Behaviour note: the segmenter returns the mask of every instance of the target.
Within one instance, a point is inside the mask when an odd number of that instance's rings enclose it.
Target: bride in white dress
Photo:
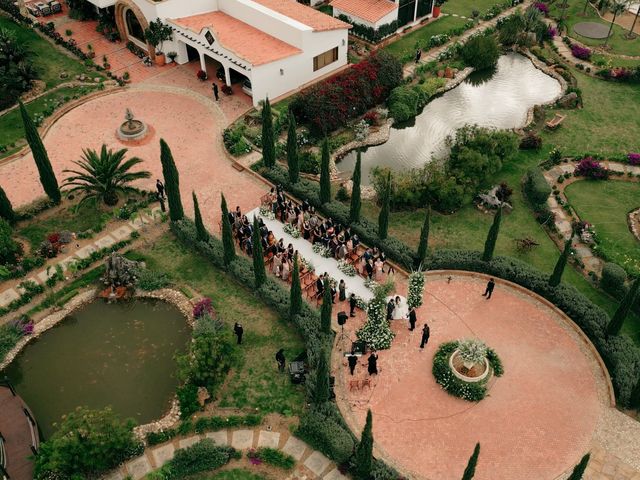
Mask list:
[[[409,313],[406,298],[402,296],[396,295],[398,296],[391,296],[386,299],[387,305],[390,300],[394,300],[396,305],[393,311],[392,320],[403,320],[408,318]]]

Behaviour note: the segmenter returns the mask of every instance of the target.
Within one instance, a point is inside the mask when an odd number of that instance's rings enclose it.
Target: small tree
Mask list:
[[[301,310],[302,306],[302,291],[300,282],[299,267],[298,256],[297,252],[294,256],[293,265],[292,280],[290,294],[290,299],[289,318],[293,319],[295,315],[299,314]]]
[[[625,320],[635,301],[637,294],[640,289],[640,277],[637,277],[632,284],[631,287],[620,303],[616,311],[608,324],[606,331],[607,336],[613,335],[617,335],[620,331]]]
[[[266,271],[264,261],[264,256],[260,232],[260,228],[258,218],[254,216],[253,222],[252,241],[252,251],[254,275],[254,284],[256,289],[260,288],[266,280]]]
[[[575,467],[570,476],[567,480],[580,480],[582,479],[587,466],[590,459],[590,454],[588,453],[583,456],[581,460]]]
[[[633,390],[631,394],[630,405],[634,408],[640,408],[640,377],[639,377],[635,387]]]
[[[392,186],[391,179],[391,172],[388,173],[383,193],[381,200],[382,205],[378,220],[378,234],[381,240],[385,240],[388,235],[388,229],[390,208],[391,186]]]
[[[322,349],[319,353],[316,369],[315,387],[312,393],[312,399],[314,404],[318,405],[327,402],[330,398],[330,391],[329,370],[326,353]]]
[[[289,125],[287,139],[287,158],[289,179],[292,184],[298,182],[299,178],[299,158],[297,140],[296,126],[295,117],[291,111],[289,113]]]
[[[320,186],[320,200],[323,204],[331,201],[331,190],[330,167],[330,157],[329,146],[327,137],[325,137],[322,144],[321,157]]]
[[[463,475],[462,480],[471,480],[474,476],[480,450],[480,445],[481,444],[477,443],[474,449],[474,451],[468,462],[468,463]]]
[[[489,35],[479,34],[471,37],[463,46],[461,52],[462,57],[466,65],[472,67],[477,70],[482,70],[492,68],[496,65],[501,53],[494,35]]]
[[[158,17],[156,20],[149,23],[149,27],[144,32],[145,40],[151,44],[157,50],[156,53],[161,54],[164,41],[168,41],[172,39],[173,31],[171,27],[160,20]]]
[[[262,149],[264,165],[269,168],[273,167],[275,164],[276,158],[272,116],[270,104],[268,97],[267,97],[263,105],[261,113],[262,121]]]
[[[360,441],[356,449],[354,457],[354,462],[353,475],[356,480],[368,480],[371,478],[371,474],[373,462],[373,444],[372,421],[372,414],[370,408],[367,413],[366,421]]]
[[[610,4],[610,8],[613,15],[608,32],[607,36],[605,39],[604,46],[606,46],[611,35],[614,24],[617,16],[624,12],[627,8],[628,2],[619,0],[615,0]]]
[[[331,326],[332,304],[332,296],[330,284],[328,279],[325,279],[324,283],[323,302],[321,308],[321,330],[326,333],[331,333]]]
[[[181,200],[179,184],[179,174],[174,161],[170,148],[164,140],[160,138],[161,155],[160,155],[165,183],[165,188],[168,200],[170,217],[172,221],[176,221],[181,220],[184,216],[184,212]]]
[[[353,185],[352,190],[351,197],[349,218],[351,223],[358,222],[360,218],[361,202],[361,153],[358,149],[356,162],[352,177],[352,181]]]
[[[417,254],[417,263],[416,267],[423,265],[427,255],[428,249],[428,245],[430,226],[431,206],[429,205],[426,212],[424,222],[421,231],[418,249]]]
[[[205,242],[209,240],[209,234],[206,229],[203,222],[197,198],[195,192],[192,191],[193,202],[194,206],[194,212],[196,231],[198,240]]]
[[[228,267],[230,264],[236,257],[235,247],[233,237],[231,224],[229,218],[226,200],[223,193],[221,196],[222,224],[223,257],[225,266]]]
[[[499,207],[494,216],[493,223],[488,233],[487,238],[485,242],[484,250],[482,260],[486,262],[490,261],[493,257],[494,252],[499,232],[501,220],[502,212],[502,207]]]
[[[2,187],[0,185],[0,217],[6,220],[9,224],[13,224],[16,220],[16,215],[14,211],[11,203]]]
[[[570,254],[572,246],[572,237],[570,237],[565,243],[563,251],[560,256],[556,264],[553,272],[549,279],[549,286],[555,287],[559,285],[561,281],[562,276]]]
[[[635,26],[640,15],[640,8],[636,8],[636,13],[634,17],[634,19],[627,35],[627,37],[632,38],[633,38],[637,35],[634,32]]]
[[[37,128],[29,116],[23,103],[19,101],[20,110],[25,132],[25,136],[30,148],[39,173],[40,181],[45,192],[55,204],[60,203],[61,197],[59,186],[46,151],[39,134]]]

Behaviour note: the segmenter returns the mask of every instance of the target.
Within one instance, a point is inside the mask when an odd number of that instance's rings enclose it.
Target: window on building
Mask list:
[[[131,9],[127,9],[125,14],[125,18],[127,29],[128,35],[134,38],[140,42],[145,43],[144,32],[142,27],[135,14]]]
[[[313,60],[313,70],[316,71],[338,60],[338,46],[332,49],[317,56]]]

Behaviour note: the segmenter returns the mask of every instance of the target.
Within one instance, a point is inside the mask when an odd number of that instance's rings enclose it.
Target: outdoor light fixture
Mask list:
[[[280,71],[280,75],[284,75],[284,71],[281,67]]]
[[[345,42],[346,43],[344,39],[342,39],[342,46],[345,46]]]

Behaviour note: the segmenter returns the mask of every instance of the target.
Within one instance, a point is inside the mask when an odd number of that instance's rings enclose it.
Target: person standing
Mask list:
[[[157,179],[156,183],[156,187],[158,194],[161,198],[165,198],[164,191],[165,193],[165,188],[163,184],[160,180],[161,179]]]
[[[392,320],[393,316],[393,313],[396,305],[394,300],[392,296],[389,301],[387,305],[387,319],[388,321]]]
[[[243,331],[244,332],[242,325],[240,323],[236,322],[234,326],[234,333],[237,337],[237,344],[241,344],[242,342]]]
[[[419,63],[422,54],[421,49],[417,49],[416,51],[415,58],[415,62],[416,64]]]
[[[420,348],[423,349],[428,342],[430,335],[430,330],[429,325],[425,323],[423,327],[421,341]]]
[[[349,369],[352,376],[354,375],[355,368],[357,364],[357,360],[358,358],[357,356],[353,354],[349,354],[347,357]]]
[[[377,363],[378,355],[377,355],[374,350],[368,358],[368,371],[369,375],[371,375],[378,374]]]
[[[344,279],[341,279],[339,283],[339,289],[338,287],[339,293],[339,301],[341,301],[341,302],[346,300],[346,285],[344,281]]]
[[[213,93],[215,101],[218,101],[219,99],[219,92],[217,84],[214,81],[212,84]]]
[[[415,325],[417,320],[416,311],[415,313],[415,308],[412,307],[409,313],[409,323],[410,325],[409,330],[412,331],[415,329]]]
[[[493,278],[490,278],[489,283],[488,281],[484,294],[483,292],[483,296],[485,296],[487,300],[491,298],[493,290],[494,290],[495,286],[495,282]]]
[[[158,202],[159,200],[161,210],[162,212],[166,212],[166,208],[164,200],[164,197],[158,192],[156,193]]]
[[[355,294],[352,293],[349,299],[350,309],[350,317],[355,317],[355,309],[357,306],[357,300]]]
[[[276,353],[275,358],[278,364],[278,368],[280,372],[284,372],[285,366],[285,362],[284,349],[281,349]]]

